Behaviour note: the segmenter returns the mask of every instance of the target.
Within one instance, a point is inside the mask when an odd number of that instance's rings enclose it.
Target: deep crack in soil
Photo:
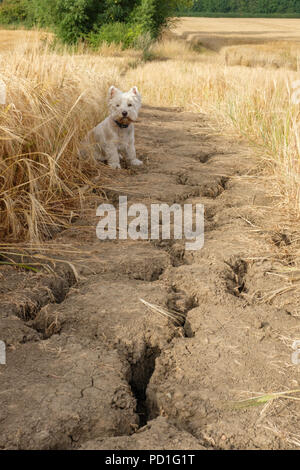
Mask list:
[[[274,252],[289,243],[289,236],[283,232],[268,238],[251,229],[257,223],[263,224],[272,208],[272,200],[266,193],[264,182],[249,176],[256,163],[250,151],[242,145],[222,136],[206,135],[203,130],[195,135],[190,134],[191,126],[207,127],[207,117],[174,109],[145,107],[137,127],[137,154],[147,162],[143,168],[122,173],[122,195],[127,195],[129,204],[139,202],[149,207],[151,203],[200,203],[205,205],[205,247],[197,252],[187,252],[183,241],[98,241],[95,234],[96,217],[82,217],[69,229],[57,235],[53,243],[66,243],[85,248],[85,257],[76,264],[80,280],[76,285],[70,272],[54,276],[17,271],[13,268],[0,267],[3,278],[0,294],[0,339],[7,344],[7,366],[0,366],[0,449],[204,449],[278,449],[295,447],[300,432],[297,414],[299,407],[295,401],[274,401],[267,407],[236,408],[232,402],[263,392],[273,392],[299,388],[298,370],[290,361],[292,340],[296,338],[300,325],[297,311],[300,301],[298,294],[285,290],[281,296],[272,295],[283,287],[281,277],[269,275],[279,269]],[[182,327],[146,308],[140,299],[181,314],[186,320]],[[117,188],[109,193],[110,200],[117,204],[119,192]],[[265,210],[261,217],[256,206]]]
[[[146,346],[142,356],[136,364],[132,365],[132,371],[131,369],[132,376],[130,384],[133,394],[136,399],[137,403],[136,407],[136,411],[139,417],[139,426],[142,427],[146,425],[149,419],[149,413],[147,405],[146,396],[147,388],[154,371],[155,367],[155,361],[159,356],[161,352],[158,347],[150,348]]]

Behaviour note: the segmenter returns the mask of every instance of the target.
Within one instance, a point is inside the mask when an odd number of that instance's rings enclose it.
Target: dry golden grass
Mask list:
[[[90,184],[90,176],[94,171],[87,161],[84,165],[78,160],[77,151],[78,140],[93,126],[104,117],[107,90],[111,83],[120,84],[120,71],[124,67],[126,60],[121,58],[104,58],[91,55],[72,55],[66,52],[59,54],[54,53],[46,46],[37,42],[34,46],[19,46],[1,56],[1,78],[7,86],[7,103],[0,106],[0,235],[2,239],[20,240],[36,240],[48,236],[59,227],[70,220],[71,214],[78,213],[82,196],[81,187]]]
[[[225,64],[230,66],[239,65],[251,67],[265,67],[276,68],[285,67],[292,70],[298,70],[298,66],[300,55],[300,19],[285,19],[217,18],[183,18],[173,29],[173,34],[177,37],[182,39],[192,44],[201,44],[205,47],[213,51],[219,52]]]
[[[231,66],[240,65],[248,67],[264,67],[276,69],[281,68],[297,71],[299,68],[300,50],[300,46],[290,42],[279,42],[275,43],[271,42],[266,44],[257,45],[229,46],[222,49],[221,55],[224,59],[224,64]]]
[[[225,46],[247,44],[259,44],[278,41],[291,41],[300,43],[300,19],[282,19],[260,18],[183,18],[173,27],[173,32],[178,36],[190,42],[202,42],[204,46],[218,51]]]
[[[150,47],[154,56],[160,59],[164,59],[168,60],[172,59],[176,60],[193,61],[199,61],[201,56],[199,56],[199,52],[194,49],[191,44],[183,40],[175,40],[171,37],[172,38],[168,38],[168,37]]]
[[[283,195],[282,201],[298,216],[300,212],[299,171],[300,142],[299,127],[299,106],[292,103],[292,83],[299,79],[299,74],[284,67],[274,70],[262,67],[234,66],[226,66],[222,54],[203,53],[199,54],[199,60],[195,60],[194,54],[190,52],[186,53],[187,61],[182,53],[182,42],[173,41],[172,52],[172,60],[160,62],[150,62],[128,72],[126,78],[129,85],[134,80],[142,91],[146,102],[155,106],[179,106],[187,110],[206,113],[219,123],[217,127],[238,136],[245,137],[254,144],[261,155],[268,170],[272,172],[275,182],[274,193]],[[170,48],[170,39],[167,43],[159,45],[160,54],[165,58]],[[179,51],[176,57],[176,43]]]
[[[244,34],[248,37],[256,33],[262,35],[266,40],[270,40],[276,36],[281,35],[281,40],[283,35],[289,35],[287,36],[300,39],[300,19],[276,18],[218,18],[196,17],[185,17],[175,24],[175,31],[179,34],[184,34],[189,31],[200,32],[204,32],[212,34],[220,34],[225,32],[233,35],[240,34]]]
[[[18,45],[22,45],[27,44],[28,47],[30,44],[35,45],[38,40],[42,37],[47,37],[51,38],[53,36],[49,33],[42,33],[39,31],[30,31],[19,29],[21,30],[0,30],[0,52],[3,53],[7,52],[9,50],[14,50]]]

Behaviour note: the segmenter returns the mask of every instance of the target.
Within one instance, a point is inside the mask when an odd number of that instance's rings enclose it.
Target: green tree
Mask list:
[[[237,13],[265,14],[276,13],[300,13],[300,0],[194,0],[191,10],[192,11],[211,13],[215,12],[224,13],[228,12]]]
[[[1,4],[0,11],[0,23],[9,24],[14,23],[25,22],[27,18],[28,14],[28,7],[27,0],[8,0],[10,1],[5,1]]]
[[[59,37],[65,42],[72,44],[85,37],[94,27],[100,20],[100,16],[105,12],[105,5],[103,2],[96,0],[55,0],[54,15],[54,23]]]
[[[152,38],[157,38],[161,34],[162,30],[168,26],[172,20],[173,17],[178,9],[188,8],[192,8],[193,4],[192,0],[142,0],[133,11],[131,17],[131,21],[137,23],[141,26],[141,30],[145,33],[150,33]]]

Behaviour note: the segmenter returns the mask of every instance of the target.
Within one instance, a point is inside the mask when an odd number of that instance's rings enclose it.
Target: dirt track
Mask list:
[[[293,296],[262,302],[262,296],[282,288],[282,278],[268,275],[276,268],[276,253],[284,239],[263,236],[255,227],[263,225],[273,200],[265,195],[263,185],[254,175],[255,162],[246,148],[221,136],[212,136],[205,116],[182,112],[178,109],[145,108],[137,128],[137,154],[146,162],[145,169],[125,173],[122,194],[127,194],[130,202],[204,203],[206,212],[206,245],[200,252],[184,252],[184,242],[99,242],[95,235],[96,218],[76,221],[73,228],[61,234],[57,241],[83,247],[91,254],[76,263],[81,279],[77,284],[71,269],[61,269],[58,276],[18,272],[2,267],[0,337],[8,345],[7,366],[0,366],[0,449],[199,449],[203,448],[226,449],[274,449],[295,447],[296,436],[300,435],[297,401],[272,402],[268,407],[234,408],[232,401],[264,392],[273,392],[299,388],[299,369],[291,363],[291,340],[299,335],[299,318],[295,315],[298,299]],[[184,327],[180,328],[144,307],[139,298],[185,313],[187,317]],[[79,228],[83,224],[91,226],[81,236]],[[112,190],[108,196],[115,202],[117,194]]]

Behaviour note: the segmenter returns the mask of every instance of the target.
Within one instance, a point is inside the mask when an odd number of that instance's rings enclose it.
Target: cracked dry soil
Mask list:
[[[87,255],[76,265],[81,279],[77,282],[71,268],[62,268],[55,274],[22,272],[1,266],[0,311],[0,339],[7,344],[7,365],[0,368],[0,449],[194,449],[279,449],[296,447],[294,436],[300,435],[298,415],[299,405],[294,401],[273,402],[267,407],[235,408],[232,402],[258,393],[296,389],[299,382],[299,368],[291,364],[291,345],[282,339],[298,334],[300,318],[293,314],[299,305],[298,295],[289,293],[269,303],[261,302],[264,293],[281,287],[280,277],[267,277],[273,267],[277,245],[251,228],[256,223],[264,225],[273,202],[252,170],[257,163],[246,147],[225,137],[210,135],[207,117],[174,109],[144,107],[137,129],[137,153],[146,162],[143,169],[124,172],[122,196],[127,194],[130,203],[201,203],[205,205],[205,247],[199,252],[184,252],[184,242],[98,241],[95,235],[96,217],[87,216],[57,236],[53,243],[62,242],[85,247]],[[139,298],[186,314],[186,324],[180,329],[170,321],[146,309]],[[82,234],[79,228],[87,224],[91,228]],[[113,200],[117,197],[112,190],[109,196]]]

